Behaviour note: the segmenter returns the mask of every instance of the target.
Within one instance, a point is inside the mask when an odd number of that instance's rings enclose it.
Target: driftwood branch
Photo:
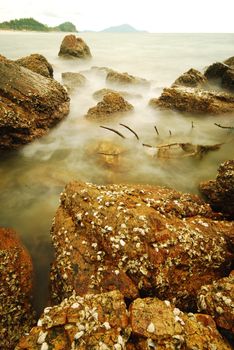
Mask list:
[[[154,128],[157,134],[158,136],[159,134],[159,132],[155,124]]]
[[[148,144],[143,143],[142,146],[150,148],[156,148]]]
[[[108,127],[102,126],[99,127],[105,129],[106,129],[115,133],[121,137],[121,138],[125,139],[125,136],[118,131],[114,129]]]
[[[137,140],[139,140],[139,137],[135,131],[128,126],[124,124],[120,123],[119,125],[120,125],[126,128],[134,134]]]
[[[234,130],[234,127],[230,126],[225,126],[215,123],[213,124],[221,128],[225,129],[229,129]]]

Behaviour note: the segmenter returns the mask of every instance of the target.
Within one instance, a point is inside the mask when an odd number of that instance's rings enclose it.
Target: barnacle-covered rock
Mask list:
[[[192,68],[193,69],[191,69],[184,73],[178,78],[175,81],[172,86],[172,87],[176,86],[195,87],[200,87],[206,83],[207,81],[206,77],[200,72],[199,71]]]
[[[153,295],[175,301],[176,305],[184,309],[195,307],[197,292],[202,285],[210,283],[226,275],[230,269],[231,260],[233,256],[225,239],[225,234],[233,230],[234,222],[217,221],[209,206],[196,196],[182,193],[166,188],[150,186],[137,186],[117,185],[101,186],[73,182],[68,184],[61,196],[61,205],[57,211],[52,230],[52,237],[55,250],[55,258],[51,272],[51,299],[55,304],[68,296],[75,290],[79,295],[104,292],[115,289],[119,289],[127,299],[132,300],[140,295]]]
[[[80,73],[74,72],[65,72],[63,73],[62,74],[62,81],[64,85],[65,85],[69,92],[73,92],[74,91],[78,88],[84,86],[86,82],[86,80],[85,76]]]
[[[32,282],[33,278],[32,273],[32,262],[28,252],[27,251],[20,241],[15,231],[11,229],[0,228],[0,309],[0,348],[6,350],[12,350],[22,335],[30,330],[34,322],[34,315],[31,304],[32,292]]]
[[[106,80],[108,83],[126,85],[132,85],[137,86],[135,85],[144,86],[148,86],[151,84],[147,80],[143,78],[137,77],[131,75],[126,72],[122,73],[112,70],[107,73]]]
[[[132,342],[135,343],[135,349],[144,350],[154,349],[158,350],[173,349],[180,349],[187,350],[192,349],[201,350],[208,349],[231,350],[231,346],[224,340],[217,330],[214,322],[211,316],[200,314],[195,314],[191,313],[187,314],[170,304],[171,303],[167,300],[162,301],[156,298],[147,298],[143,299],[137,299],[131,304],[129,312],[130,316],[130,323],[132,330]]]
[[[15,61],[18,64],[30,70],[48,78],[53,78],[53,70],[52,66],[43,55],[37,54],[32,54],[29,56],[27,56],[19,59]]]
[[[56,306],[46,308],[36,327],[33,328],[28,336],[23,337],[16,348],[16,350],[30,350],[41,349],[62,350],[69,349],[84,350],[97,349],[101,350],[116,349],[125,349],[125,345],[131,333],[125,302],[121,293],[117,291],[96,295],[87,295],[83,298],[78,296],[73,295],[69,299],[65,299],[62,303]]]
[[[208,314],[212,316],[219,327],[229,331],[234,335],[234,271],[232,271],[229,277],[225,277],[208,285],[202,286],[198,294],[198,307],[200,311]]]
[[[218,174],[216,180],[212,180],[200,183],[199,187],[201,192],[205,197],[213,209],[217,211],[220,211],[229,217],[234,219],[234,160],[230,160],[221,164],[218,170]]]
[[[36,138],[46,134],[50,128],[56,124],[68,114],[69,110],[69,98],[64,88],[59,83],[52,79],[47,78],[6,59],[1,59],[0,64],[0,149],[15,149],[30,142]]]
[[[57,55],[67,58],[71,58],[86,59],[91,57],[91,54],[90,49],[83,39],[79,37],[77,37],[73,34],[71,34],[65,36],[61,44],[59,54]]]
[[[119,93],[111,92],[112,93],[105,94],[102,101],[98,103],[95,107],[90,108],[85,116],[87,119],[95,121],[99,121],[106,120],[104,121],[112,120],[112,118],[122,115],[127,112],[133,110],[133,106],[124,99]]]
[[[184,112],[188,112],[200,114],[218,114],[232,112],[234,111],[234,96],[231,94],[223,92],[200,90],[202,89],[183,87],[172,87],[170,88],[165,88],[159,98],[155,98],[151,99],[149,103],[151,107],[156,108],[176,110]]]

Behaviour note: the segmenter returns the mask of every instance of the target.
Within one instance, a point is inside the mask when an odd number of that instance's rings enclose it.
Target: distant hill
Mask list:
[[[77,32],[75,25],[70,22],[66,22],[61,24],[58,26],[54,27],[50,27],[46,25],[39,22],[32,18],[20,18],[22,19],[17,19],[11,20],[7,22],[7,21],[0,23],[0,29],[8,30],[12,30],[35,31],[39,31],[48,32],[52,31],[71,32]]]
[[[101,31],[104,32],[119,32],[123,33],[132,32],[139,32],[139,31],[130,25],[128,24],[121,24],[123,25],[109,27]]]

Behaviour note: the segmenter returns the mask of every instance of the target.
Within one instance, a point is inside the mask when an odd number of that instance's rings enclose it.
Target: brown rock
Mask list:
[[[221,81],[222,78],[224,74],[229,68],[230,67],[226,64],[219,62],[215,62],[217,63],[214,63],[207,68],[204,74],[207,79],[212,81],[213,80],[217,80]]]
[[[112,292],[96,295],[87,295],[83,298],[76,296],[72,296],[68,299],[66,299],[59,305],[44,310],[44,313],[38,322],[38,326],[32,329],[28,336],[23,337],[16,348],[16,350],[33,350],[38,348],[43,349],[66,350],[71,349],[84,350],[97,349],[101,350],[116,349],[124,349],[130,334],[131,330],[128,325],[129,324],[126,307],[123,297],[117,290]]]
[[[223,87],[231,91],[234,91],[234,69],[230,69],[228,70],[224,73],[224,74],[222,78],[222,87]]]
[[[191,87],[200,87],[206,83],[207,81],[206,77],[200,72],[199,71],[192,68],[193,69],[191,69],[184,73],[178,78],[176,80],[173,84],[172,87],[180,86]]]
[[[56,124],[68,114],[69,110],[69,98],[64,88],[59,83],[54,80],[46,78],[23,67],[11,61],[5,59],[0,61],[0,126],[0,149],[15,149],[30,142],[36,138],[46,134],[50,128]]]
[[[234,271],[227,277],[221,279],[212,283],[213,284],[202,286],[198,294],[198,306],[199,310],[208,314],[212,316],[219,327],[229,331],[234,334]]]
[[[122,73],[117,72],[113,70],[112,70],[107,73],[106,80],[108,83],[126,85],[130,84],[133,85],[148,86],[151,84],[145,79],[141,78],[130,75],[127,73],[126,72]]]
[[[109,93],[117,93],[124,98],[128,99],[129,98],[141,98],[143,97],[139,94],[136,94],[130,93],[126,91],[119,91],[111,89],[105,88],[98,90],[95,93],[94,91],[93,97],[97,100],[102,100],[104,96],[105,95]]]
[[[51,64],[47,61],[45,57],[39,54],[32,54],[29,56],[27,56],[19,59],[15,61],[18,64],[30,70],[48,78],[53,78],[53,69]]]
[[[200,183],[199,189],[209,203],[215,211],[219,211],[231,218],[234,218],[234,160],[230,160],[221,164],[218,170],[218,174],[216,180],[212,180],[205,182]]]
[[[65,85],[69,92],[73,92],[74,91],[78,88],[84,86],[86,82],[86,80],[85,76],[79,73],[73,72],[65,72],[63,73],[62,74],[62,80],[64,85]]]
[[[32,290],[32,269],[32,262],[28,252],[27,251],[20,241],[15,231],[11,229],[0,228],[0,311],[0,348],[6,350],[12,350],[22,335],[30,330],[34,322],[34,315],[31,304]]]
[[[225,64],[230,66],[234,66],[234,56],[233,56],[229,58],[223,62]]]
[[[75,290],[79,295],[104,292],[119,288],[125,297],[132,300],[140,294],[147,295],[155,295],[164,299],[174,300],[176,305],[184,309],[195,308],[197,292],[202,285],[210,283],[226,275],[230,269],[230,263],[233,256],[225,239],[226,233],[233,230],[234,222],[217,221],[209,206],[196,196],[177,192],[169,189],[151,186],[131,186],[119,185],[99,186],[74,182],[67,186],[61,197],[61,204],[57,212],[54,224],[52,228],[52,236],[55,249],[55,258],[51,273],[51,299],[56,303],[68,296]]]
[[[77,38],[74,34],[70,34],[65,36],[61,44],[59,54],[57,55],[67,58],[73,58],[86,59],[91,57],[91,53],[89,48],[82,38],[78,37]]]
[[[133,110],[133,106],[125,100],[124,99],[120,94],[112,92],[105,95],[104,96],[102,101],[98,103],[95,107],[90,108],[85,116],[87,119],[95,121],[108,120],[121,115],[132,110]]]
[[[154,108],[160,108],[165,109],[178,110],[184,112],[190,112],[200,114],[218,114],[232,112],[234,111],[234,96],[230,94],[222,92],[215,92],[196,89],[190,88],[175,87],[171,88],[165,88],[161,95],[158,99],[150,99],[150,105]]]

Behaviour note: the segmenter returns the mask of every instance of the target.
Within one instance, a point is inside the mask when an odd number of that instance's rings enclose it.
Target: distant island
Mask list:
[[[144,31],[140,31],[131,26],[132,25],[126,24],[121,24],[123,25],[109,27],[101,31],[102,32],[117,32],[121,33],[138,32],[142,32]]]
[[[26,31],[37,31],[50,32],[54,31],[65,32],[77,32],[75,25],[70,22],[65,22],[55,27],[50,27],[44,24],[39,22],[32,18],[22,18],[20,19],[16,19],[0,23],[0,30],[16,30],[21,31],[19,30]]]

